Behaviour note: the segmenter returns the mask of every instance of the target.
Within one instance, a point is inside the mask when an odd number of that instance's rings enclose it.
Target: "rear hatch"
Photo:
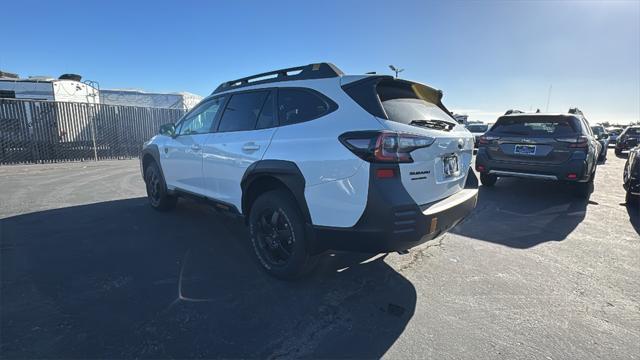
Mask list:
[[[365,96],[368,91],[345,88],[346,92],[364,108],[375,116],[388,130],[402,134],[412,134],[429,139],[433,142],[428,146],[419,148],[410,152],[411,162],[403,162],[399,164],[401,182],[409,194],[418,205],[425,205],[453,195],[463,189],[472,159],[474,139],[464,126],[459,124],[450,116],[448,110],[441,104],[442,92],[418,83],[385,77],[374,82],[370,94],[377,98],[373,102],[372,97]]]
[[[571,147],[572,142],[582,134],[580,122],[575,116],[564,115],[511,115],[500,117],[486,136],[490,143],[486,145],[486,154],[490,159],[512,163],[541,164],[557,165],[569,160],[576,149]]]

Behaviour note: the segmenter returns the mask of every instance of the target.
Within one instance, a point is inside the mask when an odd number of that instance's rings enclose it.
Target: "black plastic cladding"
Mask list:
[[[317,79],[338,77],[344,75],[341,70],[331,63],[325,62],[277,70],[254,75],[247,77],[225,82],[219,85],[212,94],[234,89],[260,84],[285,81],[300,80]],[[250,82],[250,80],[267,76],[276,75],[276,77]],[[301,71],[293,75],[286,74],[293,71]]]

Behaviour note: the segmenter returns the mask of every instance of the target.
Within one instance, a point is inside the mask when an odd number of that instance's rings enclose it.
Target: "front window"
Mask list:
[[[193,110],[178,126],[177,131],[178,135],[192,135],[209,133],[210,131],[216,116],[220,108],[224,101],[224,97],[217,97],[219,98],[212,99],[203,103]]]

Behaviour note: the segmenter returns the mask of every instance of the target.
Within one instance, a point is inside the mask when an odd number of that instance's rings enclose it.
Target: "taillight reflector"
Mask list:
[[[393,178],[395,175],[395,171],[392,169],[377,169],[376,172],[376,177],[379,178]]]

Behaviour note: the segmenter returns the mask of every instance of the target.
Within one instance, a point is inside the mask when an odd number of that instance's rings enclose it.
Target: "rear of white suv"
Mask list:
[[[158,209],[173,208],[176,196],[194,196],[212,203],[216,208],[243,216],[249,225],[253,247],[258,260],[269,273],[286,279],[298,276],[311,267],[317,254],[327,249],[381,252],[405,250],[442,234],[463,219],[475,206],[477,195],[477,179],[470,169],[473,147],[473,136],[453,120],[441,102],[442,93],[427,86],[386,76],[346,76],[331,64],[321,63],[262,74],[225,83],[175,125],[169,124],[144,147],[142,165],[151,205]]]

